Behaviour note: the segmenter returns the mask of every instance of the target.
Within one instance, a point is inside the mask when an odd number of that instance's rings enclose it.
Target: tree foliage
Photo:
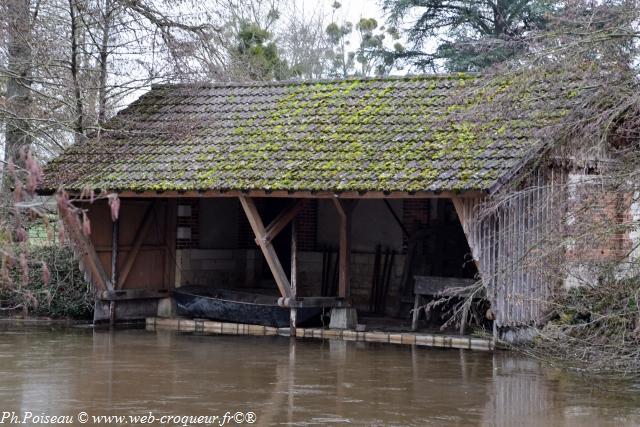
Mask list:
[[[411,48],[395,53],[396,58],[423,70],[435,70],[442,66],[451,71],[476,71],[496,63],[512,58],[527,49],[526,36],[530,31],[544,29],[547,14],[553,11],[557,2],[548,0],[384,0],[384,7],[393,26],[399,26],[407,22],[412,22],[405,31]]]
[[[389,73],[394,64],[395,58],[394,53],[402,52],[405,48],[397,41],[400,35],[393,29],[387,29],[372,18],[362,17],[355,25],[351,22],[334,20],[325,28],[331,48],[330,57],[331,58],[329,75],[335,77],[347,77],[351,75],[369,76],[374,75],[385,75]],[[388,37],[395,42],[393,52],[388,52],[385,47],[385,42]],[[354,28],[357,36],[358,45],[352,47],[351,42]],[[333,2],[334,13],[341,8],[340,2]]]
[[[253,80],[280,80],[289,77],[289,68],[286,60],[282,60],[279,55],[277,46],[273,40],[271,33],[254,23],[244,23],[241,28],[237,36],[238,38],[237,46],[233,57],[235,61],[238,61],[240,66],[246,67],[247,73],[247,77]]]

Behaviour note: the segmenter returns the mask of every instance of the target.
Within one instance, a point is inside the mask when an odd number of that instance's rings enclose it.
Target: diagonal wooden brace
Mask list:
[[[142,220],[136,233],[132,249],[128,255],[123,268],[122,269],[116,289],[122,289],[135,262],[142,245],[148,233],[152,223],[153,213],[158,207],[158,201],[156,200],[150,202],[145,212]]]
[[[264,226],[261,218],[253,200],[249,197],[245,196],[239,196],[239,199],[254,233],[256,238],[256,242],[260,247],[272,273],[282,296],[285,297],[291,297],[291,290],[290,283],[279,260],[270,240],[267,240],[266,235],[267,231]]]
[[[95,287],[94,291],[102,291],[113,290],[113,285],[108,276],[103,266],[91,241],[82,232],[80,222],[75,212],[71,209],[66,209],[60,212],[63,223],[68,236],[74,247],[74,251],[80,259],[80,263],[82,267],[88,269],[91,282]]]
[[[306,200],[302,199],[297,201],[294,201],[277,216],[265,229],[265,233],[264,238],[267,242],[271,242],[296,216],[304,206]]]

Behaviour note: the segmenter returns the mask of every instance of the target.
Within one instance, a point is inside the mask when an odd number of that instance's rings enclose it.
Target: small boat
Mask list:
[[[228,322],[253,324],[277,327],[290,327],[290,309],[278,306],[278,297],[233,290],[223,289],[199,285],[186,285],[173,290],[172,295],[176,303],[178,315],[191,318],[204,318]],[[322,325],[323,308],[310,307],[297,309],[296,319],[297,326],[315,326]]]

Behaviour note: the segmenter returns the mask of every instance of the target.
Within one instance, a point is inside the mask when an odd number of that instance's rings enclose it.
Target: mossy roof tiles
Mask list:
[[[61,187],[71,190],[85,189],[151,191],[227,190],[434,191],[489,190],[523,163],[541,144],[540,131],[566,113],[565,100],[572,87],[542,80],[523,91],[514,89],[512,79],[488,79],[470,75],[448,75],[377,79],[357,79],[311,82],[155,86],[110,121],[102,135],[74,144],[46,166],[43,190],[54,190]]]

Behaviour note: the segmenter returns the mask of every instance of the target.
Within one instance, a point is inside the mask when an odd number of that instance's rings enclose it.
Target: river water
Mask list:
[[[508,352],[488,353],[382,344],[309,340],[293,340],[283,337],[200,336],[139,330],[100,331],[74,328],[5,328],[0,328],[0,422],[5,411],[22,418],[32,413],[26,425],[48,416],[69,416],[78,425],[78,412],[84,412],[88,416],[153,416],[151,425],[162,425],[158,417],[219,415],[214,425],[221,425],[222,415],[253,412],[257,421],[252,425],[339,425],[492,426],[601,426],[640,425],[640,390],[636,393],[632,384],[612,384],[540,365],[537,361]],[[90,419],[86,425],[117,425],[103,418]],[[173,418],[163,425],[200,425]],[[5,414],[4,426],[12,420]],[[224,425],[237,425],[227,419]],[[134,424],[131,418],[122,424]]]

